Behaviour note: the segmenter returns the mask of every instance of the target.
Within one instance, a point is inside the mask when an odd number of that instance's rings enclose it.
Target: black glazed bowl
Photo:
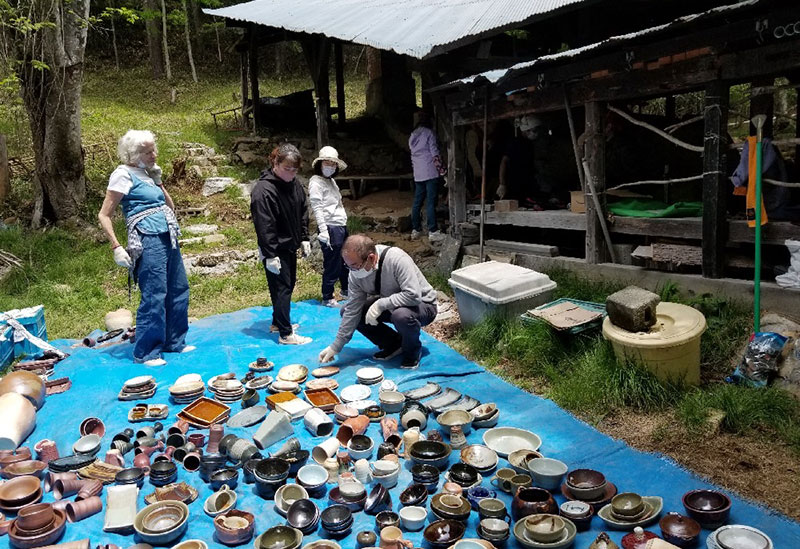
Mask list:
[[[367,450],[372,447],[373,443],[372,439],[365,435],[355,435],[349,440],[349,445],[353,450],[362,451]]]
[[[218,491],[223,485],[227,485],[232,490],[236,488],[238,484],[238,477],[239,473],[238,470],[230,468],[224,468],[213,472],[210,476],[210,486],[214,491]]]
[[[314,502],[305,498],[297,500],[288,508],[286,516],[288,525],[299,530],[305,534],[312,532],[316,527],[320,518],[320,513],[319,509]]]
[[[411,456],[427,460],[435,460],[449,455],[450,451],[448,445],[442,442],[425,440],[414,443],[411,447]]]
[[[438,480],[440,473],[439,469],[429,464],[417,463],[411,467],[411,473],[414,480],[420,482],[429,483]]]
[[[418,483],[411,483],[399,496],[400,501],[403,506],[419,506],[424,507],[427,499],[428,493],[427,487],[425,485]]]
[[[384,510],[391,508],[391,497],[387,489],[381,483],[376,483],[368,495],[365,503],[364,510],[368,515],[375,515]]]
[[[344,505],[337,504],[327,507],[321,514],[322,527],[330,531],[338,531],[351,525],[353,521],[353,515],[351,510]]]
[[[256,486],[256,491],[259,496],[264,499],[270,500],[274,499],[277,489],[286,484],[287,479],[285,478],[270,482],[265,481],[258,477],[255,478]]]
[[[243,478],[244,482],[248,484],[252,484],[256,482],[255,474],[254,470],[256,466],[261,460],[260,458],[256,459],[250,459],[244,462],[243,467]]]
[[[468,487],[473,485],[477,482],[479,473],[475,467],[468,464],[459,462],[455,464],[450,468],[449,473],[450,479],[463,487]]]
[[[375,519],[377,532],[379,532],[384,528],[391,526],[399,527],[400,523],[400,518],[398,514],[390,510],[386,510],[377,514]]]
[[[282,455],[280,458],[289,463],[290,466],[289,471],[289,476],[293,478],[296,476],[298,470],[305,465],[310,455],[308,450],[301,449]]]
[[[448,547],[453,544],[464,536],[466,525],[458,521],[445,519],[433,522],[426,527],[423,532],[424,539],[434,548],[441,548]]]
[[[177,466],[174,462],[168,461],[159,461],[152,464],[150,468],[150,475],[151,479],[154,477],[158,478],[161,477],[167,477],[177,473]]]
[[[289,474],[290,466],[289,462],[281,458],[266,458],[259,461],[254,470],[254,473],[257,478],[268,482],[272,482],[287,478]]]
[[[135,468],[130,468],[124,469],[116,473],[115,478],[115,483],[118,485],[135,484],[141,489],[145,475],[143,469],[134,467]]]

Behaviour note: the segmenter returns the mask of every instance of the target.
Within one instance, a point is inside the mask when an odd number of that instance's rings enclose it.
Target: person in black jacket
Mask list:
[[[296,282],[297,260],[297,250],[302,247],[304,257],[311,253],[308,233],[309,217],[305,191],[295,177],[302,160],[299,150],[292,144],[282,144],[274,149],[270,156],[270,168],[263,171],[251,194],[251,212],[257,237],[259,252],[264,265],[273,307],[273,321],[270,332],[279,332],[279,344],[300,345],[312,342],[311,338],[296,334],[290,319],[291,296]]]

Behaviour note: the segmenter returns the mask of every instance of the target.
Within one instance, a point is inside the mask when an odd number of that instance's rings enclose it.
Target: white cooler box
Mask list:
[[[453,271],[448,282],[454,290],[462,326],[467,326],[478,323],[487,316],[498,314],[507,317],[514,317],[542,304],[552,301],[554,291],[557,285],[547,275],[523,267],[495,261],[490,261],[469,266]]]

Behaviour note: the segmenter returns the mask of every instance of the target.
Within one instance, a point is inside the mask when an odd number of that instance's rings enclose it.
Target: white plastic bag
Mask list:
[[[783,288],[800,289],[800,241],[788,239],[784,242],[790,253],[790,266],[786,274],[776,276],[776,283]]]

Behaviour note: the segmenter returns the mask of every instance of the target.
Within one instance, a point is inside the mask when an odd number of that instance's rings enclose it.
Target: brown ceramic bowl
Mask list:
[[[251,513],[239,510],[233,509],[214,518],[214,525],[217,537],[222,544],[229,545],[240,545],[247,542],[252,538],[254,531],[254,517]]]
[[[19,461],[8,465],[0,473],[4,478],[9,479],[21,476],[28,475],[34,476],[38,478],[42,478],[43,472],[47,467],[47,464],[41,461],[28,459],[28,460]]]
[[[589,469],[577,469],[567,473],[566,480],[567,487],[572,495],[577,498],[583,500],[593,500],[603,496],[607,482],[603,474],[597,471]]]
[[[20,530],[14,520],[10,526],[8,533],[10,545],[18,549],[28,549],[50,545],[56,542],[63,535],[66,524],[66,516],[65,512],[58,510],[54,510],[55,520],[51,527],[41,534],[30,536]]]
[[[15,507],[23,505],[36,497],[36,493],[41,491],[41,480],[34,476],[26,475],[12,479],[0,486],[0,504],[6,507]]]
[[[453,520],[437,520],[426,527],[423,532],[424,539],[434,548],[444,548],[454,544],[464,536],[466,527],[464,523]]]
[[[17,517],[17,528],[24,531],[36,531],[49,525],[54,521],[55,517],[54,511],[51,504],[47,503],[39,503],[37,504],[29,505],[19,510]]]
[[[171,529],[185,519],[185,512],[181,506],[177,505],[169,505],[165,502],[161,507],[153,511],[142,517],[142,528],[148,532],[156,534],[167,531]]]
[[[675,512],[669,512],[660,520],[659,525],[662,533],[662,537],[667,541],[679,547],[690,547],[696,544],[701,531],[700,524],[692,518],[684,516]]]
[[[723,493],[715,490],[705,489],[700,489],[696,490],[692,490],[684,494],[682,500],[688,515],[695,520],[702,526],[708,528],[715,527],[727,522],[730,513],[731,505],[731,500]]]

